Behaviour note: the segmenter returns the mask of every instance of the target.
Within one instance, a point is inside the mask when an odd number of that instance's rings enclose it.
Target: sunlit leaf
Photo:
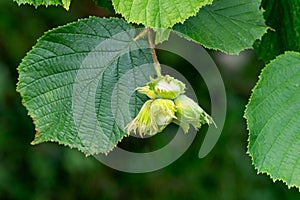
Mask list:
[[[36,7],[42,5],[46,6],[55,5],[55,6],[59,5],[63,6],[66,10],[69,10],[69,7],[71,3],[71,0],[13,0],[19,4],[28,4],[36,6]]]
[[[181,23],[191,16],[193,16],[198,12],[200,8],[204,6],[212,3],[212,0],[165,0],[161,1],[157,0],[112,0],[116,12],[122,14],[128,22],[132,22],[142,24],[147,27],[156,28],[154,29],[165,28],[171,28],[175,24],[181,22]]]

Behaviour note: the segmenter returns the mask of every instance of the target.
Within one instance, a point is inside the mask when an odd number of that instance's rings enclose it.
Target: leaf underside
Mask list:
[[[136,106],[141,104],[142,99],[133,93],[135,88],[144,84],[154,73],[153,67],[146,66],[152,63],[151,54],[145,41],[132,42],[135,35],[135,29],[122,20],[113,18],[107,19],[90,17],[47,32],[36,44],[23,60],[19,67],[19,81],[17,89],[21,94],[24,103],[35,123],[37,132],[33,144],[49,141],[55,142],[79,149],[87,155],[101,153],[107,153],[127,134],[123,131],[125,126],[131,119],[132,112],[137,112]]]
[[[174,30],[180,35],[187,39],[191,40],[211,49],[220,50],[227,53],[236,54],[245,49],[251,48],[255,40],[260,39],[267,29],[264,23],[263,12],[259,8],[260,4],[260,0],[214,0],[212,5],[209,5],[201,9],[197,15],[186,20],[184,24],[178,24],[174,26]]]
[[[162,28],[171,28],[175,24],[184,22],[188,18],[195,15],[201,7],[212,3],[212,0],[191,0],[187,1],[181,0],[163,0],[165,1],[157,0],[112,0],[112,2],[116,12],[122,14],[128,22],[142,24],[146,27],[157,29]]]
[[[294,186],[299,188],[300,184],[300,100],[300,53],[296,52],[288,52],[279,56],[264,68],[260,76],[260,79],[255,87],[245,112],[245,117],[247,121],[249,132],[249,140],[248,151],[252,159],[254,165],[258,172],[269,174],[273,180],[283,180],[289,187]]]

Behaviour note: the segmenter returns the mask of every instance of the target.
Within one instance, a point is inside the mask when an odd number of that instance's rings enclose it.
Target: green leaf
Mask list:
[[[21,4],[28,4],[36,6],[36,7],[42,5],[48,6],[53,5],[58,6],[56,5],[60,5],[62,6],[67,10],[69,10],[69,5],[70,7],[71,0],[13,0],[16,2],[20,5]]]
[[[71,0],[62,0],[63,6],[66,10],[69,10],[69,7],[71,3]]]
[[[112,13],[114,13],[114,9],[112,3],[112,1],[110,0],[93,0],[97,6],[104,8],[108,11]]]
[[[156,45],[168,40],[171,32],[173,30],[169,29],[159,29],[156,31],[155,38],[155,43]]]
[[[146,27],[150,27],[155,29],[164,28],[171,28],[175,24],[180,22],[181,23],[191,16],[193,16],[198,12],[200,8],[208,4],[212,4],[212,0],[166,0],[162,1],[156,0],[112,0],[112,2],[116,12],[122,14],[128,22],[142,24]]]
[[[51,141],[77,148],[86,154],[108,153],[126,134],[124,128],[132,119],[130,115],[134,112],[134,116],[138,111],[137,106],[141,105],[141,99],[133,92],[136,87],[144,85],[155,72],[153,68],[151,54],[148,48],[148,42],[140,40],[135,43],[132,39],[135,35],[135,29],[123,20],[114,18],[106,19],[93,17],[88,19],[84,19],[50,31],[45,34],[23,60],[19,67],[19,81],[17,89],[21,94],[24,103],[35,123],[37,132],[33,144],[37,144],[46,141]]]
[[[262,0],[262,7],[266,10],[264,14],[266,20],[266,24],[272,28],[272,30],[269,30],[268,33],[263,36],[262,40],[257,42],[254,46],[257,55],[267,63],[278,55],[283,53],[286,51],[296,51],[300,52],[300,0]]]
[[[183,24],[174,25],[174,30],[178,31],[177,33],[182,36],[193,41],[203,45],[205,47],[229,53],[236,54],[245,49],[250,48],[256,39],[260,39],[267,29],[264,23],[263,14],[259,8],[260,4],[260,0],[214,0],[213,4],[205,7],[199,11],[199,12],[196,16],[189,19]]]
[[[294,186],[300,188],[300,100],[300,53],[296,52],[287,52],[279,56],[264,68],[260,76],[260,79],[255,87],[245,112],[245,117],[247,121],[249,132],[249,139],[248,152],[252,158],[253,163],[258,172],[269,174],[273,180],[283,180],[289,187]]]

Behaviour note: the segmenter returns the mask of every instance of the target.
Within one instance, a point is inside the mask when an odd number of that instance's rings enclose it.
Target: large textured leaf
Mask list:
[[[140,23],[147,27],[156,28],[154,29],[163,28],[171,28],[175,24],[179,22],[184,22],[188,18],[195,15],[201,7],[212,3],[212,0],[112,0],[114,7],[116,12],[122,14],[128,22]]]
[[[257,42],[254,47],[257,54],[261,58],[266,62],[268,62],[273,59],[278,55],[283,53],[285,51],[296,51],[300,52],[300,0],[263,0],[262,3],[263,8],[266,10],[264,14],[266,20],[266,24],[272,28],[272,30],[269,30],[268,33],[263,36],[262,40]]]
[[[132,93],[136,87],[145,84],[154,71],[152,66],[148,64],[152,62],[150,51],[141,48],[148,47],[145,41],[132,42],[135,35],[135,30],[123,20],[117,19],[103,19],[94,17],[82,20],[53,30],[45,34],[23,60],[19,68],[19,77],[18,90],[21,94],[24,103],[35,123],[37,132],[33,144],[37,144],[46,141],[52,141],[77,148],[87,154],[105,153],[111,150],[126,134],[123,130],[125,125],[131,120],[130,111],[137,111],[136,106],[140,104],[140,98]]]
[[[264,23],[263,14],[259,8],[260,4],[259,0],[214,0],[213,4],[202,8],[196,16],[189,19],[183,24],[174,25],[174,30],[178,31],[180,35],[203,45],[208,48],[219,50],[226,52],[235,54],[247,48],[251,48],[255,40],[261,38],[267,29]]]
[[[250,133],[248,151],[251,156],[256,169],[260,172],[267,173],[275,180],[283,180],[289,186],[295,186],[300,187],[300,100],[300,53],[292,52],[288,52],[274,59],[262,72],[260,79],[254,89],[245,113]]]
[[[71,2],[71,0],[13,0],[19,4],[28,4],[36,6],[36,7],[42,5],[48,6],[51,5],[59,5],[63,6],[66,10],[68,10]]]

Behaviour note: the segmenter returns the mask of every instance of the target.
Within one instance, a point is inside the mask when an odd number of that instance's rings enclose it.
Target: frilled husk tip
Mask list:
[[[128,134],[130,134],[130,132],[134,132],[136,135],[137,131],[140,135],[140,136],[147,135],[153,135],[157,133],[162,131],[167,125],[171,123],[173,119],[176,119],[175,112],[176,112],[176,108],[174,102],[170,100],[166,99],[158,99],[154,100],[149,100],[145,102],[137,116],[124,128],[126,129]]]
[[[174,122],[182,127],[185,133],[188,132],[190,125],[192,125],[195,129],[199,129],[204,124],[209,124],[207,125],[215,124],[212,118],[194,101],[190,98],[185,95],[180,95],[174,100],[177,110],[176,114],[177,118]]]

